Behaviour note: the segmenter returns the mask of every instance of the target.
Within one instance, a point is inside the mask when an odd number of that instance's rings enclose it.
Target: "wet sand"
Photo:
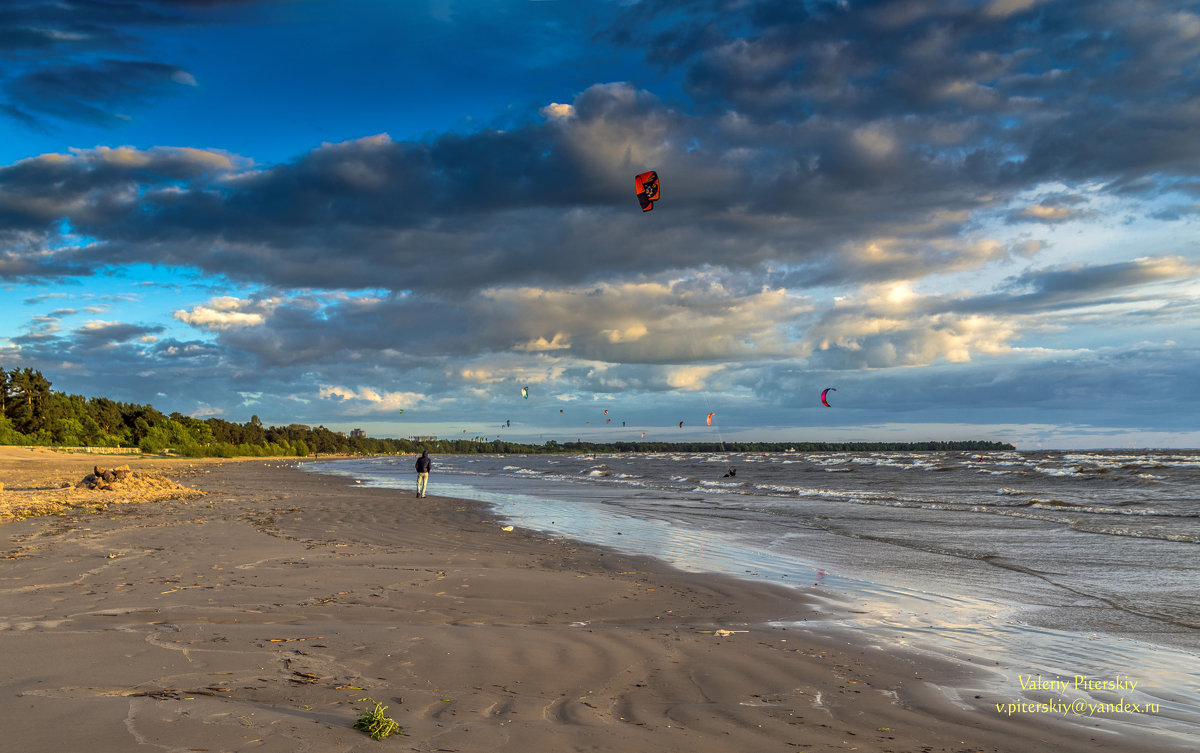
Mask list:
[[[1170,741],[1136,738],[1036,713],[1001,716],[992,697],[952,703],[944,693],[967,669],[881,649],[843,634],[823,636],[771,625],[813,616],[818,601],[805,591],[671,569],[656,561],[504,529],[480,503],[356,486],[345,479],[301,472],[286,460],[214,461],[79,458],[10,449],[0,451],[1,502],[12,495],[50,492],[55,484],[78,481],[92,466],[125,464],[158,471],[203,495],[107,504],[79,503],[62,514],[0,523],[0,708],[6,748],[25,751],[317,751],[640,752],[862,751],[922,753],[1169,750]],[[406,734],[376,742],[352,727],[368,696],[384,704]]]

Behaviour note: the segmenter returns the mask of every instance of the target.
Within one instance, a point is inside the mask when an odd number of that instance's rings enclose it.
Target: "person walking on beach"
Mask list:
[[[416,461],[417,483],[417,497],[422,498],[426,496],[426,490],[432,462],[428,455],[428,451],[426,449]]]

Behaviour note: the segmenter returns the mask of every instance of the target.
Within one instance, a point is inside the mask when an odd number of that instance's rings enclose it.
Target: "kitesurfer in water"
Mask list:
[[[724,478],[730,478],[736,476],[736,467],[730,467],[728,471],[724,476]]]
[[[416,461],[417,483],[417,497],[422,498],[426,496],[426,490],[432,462],[428,455],[428,451],[426,449]]]

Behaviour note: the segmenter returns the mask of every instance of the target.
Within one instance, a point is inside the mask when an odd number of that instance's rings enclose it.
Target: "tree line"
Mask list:
[[[314,454],[360,454],[373,455],[411,453],[425,449],[450,454],[518,454],[607,452],[780,452],[792,449],[799,451],[982,451],[1015,450],[1012,444],[985,441],[923,442],[808,442],[800,443],[762,442],[561,442],[551,440],[539,445],[499,440],[419,440],[346,436],[321,426],[313,427],[302,424],[265,427],[256,415],[243,425],[215,417],[200,419],[175,412],[167,415],[152,406],[56,392],[41,372],[27,368],[9,371],[0,368],[0,445],[135,447],[146,453],[172,452],[191,457],[279,456],[308,456]]]
[[[313,454],[388,454],[418,451],[423,445],[407,440],[348,437],[321,426],[311,427],[306,425],[264,426],[256,415],[243,425],[218,418],[199,419],[176,412],[166,415],[149,404],[126,403],[103,397],[88,397],[51,390],[52,383],[38,371],[27,368],[9,371],[0,368],[0,445],[135,447],[146,453],[170,452],[191,457],[281,456],[307,456]]]

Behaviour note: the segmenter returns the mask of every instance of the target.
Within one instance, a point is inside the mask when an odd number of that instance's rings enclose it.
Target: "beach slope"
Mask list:
[[[1163,749],[1041,715],[1003,716],[981,699],[973,706],[950,702],[938,687],[963,670],[857,642],[785,627],[812,617],[815,599],[803,590],[673,570],[658,562],[504,528],[479,503],[361,487],[346,479],[303,472],[287,461],[200,462],[159,460],[153,468],[197,493],[123,504],[76,504],[59,515],[0,523],[0,706],[6,749],[26,751],[322,751],[635,752],[818,751],[937,752],[1130,751]],[[78,480],[98,461],[7,449],[0,458],[6,495]],[[352,727],[368,698],[381,702],[405,733],[376,742]]]

